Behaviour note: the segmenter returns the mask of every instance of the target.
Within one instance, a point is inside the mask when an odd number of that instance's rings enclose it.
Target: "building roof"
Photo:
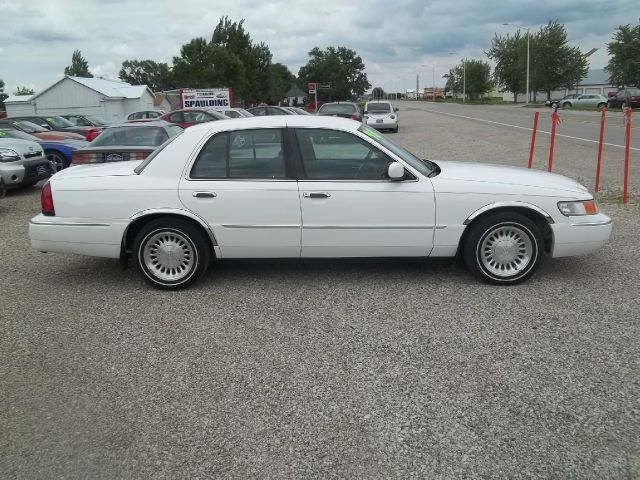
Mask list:
[[[294,85],[289,89],[285,95],[285,97],[303,97],[307,96],[307,93],[302,90],[298,87]]]
[[[14,95],[7,97],[4,101],[5,105],[7,103],[14,103],[27,102],[35,95]]]
[[[133,86],[125,82],[110,80],[102,78],[95,78],[73,77],[69,76],[68,78],[108,97],[117,98],[127,98],[132,99],[141,97],[148,87],[145,85]]]
[[[587,72],[587,77],[583,79],[580,83],[581,86],[590,85],[610,85],[609,78],[610,74],[603,69],[592,69]]]

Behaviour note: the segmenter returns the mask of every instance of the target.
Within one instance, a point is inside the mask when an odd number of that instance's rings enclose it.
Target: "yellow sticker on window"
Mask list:
[[[0,137],[4,137],[8,135],[3,131],[0,131]]]

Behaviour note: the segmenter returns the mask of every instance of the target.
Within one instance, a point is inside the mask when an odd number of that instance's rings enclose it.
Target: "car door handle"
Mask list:
[[[327,198],[331,196],[328,192],[304,192],[302,197],[309,198]]]
[[[203,191],[197,191],[192,193],[193,197],[198,198],[212,198],[217,196],[217,194],[213,192]]]

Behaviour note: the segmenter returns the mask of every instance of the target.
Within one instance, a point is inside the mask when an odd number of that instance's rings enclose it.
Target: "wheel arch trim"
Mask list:
[[[217,247],[218,243],[212,230],[205,220],[203,218],[192,212],[184,209],[167,207],[168,208],[152,208],[143,210],[131,216],[130,221],[123,234],[123,244],[127,236],[130,226],[138,220],[151,215],[163,215],[161,214],[181,216],[191,219],[198,223],[207,233],[212,243],[212,247]]]
[[[523,208],[531,210],[543,216],[549,224],[555,223],[552,217],[543,209],[535,205],[526,202],[514,201],[505,201],[501,202],[497,202],[483,206],[475,211],[470,215],[467,218],[463,223],[463,225],[468,225],[475,219],[481,215],[492,210],[500,208],[511,207]]]

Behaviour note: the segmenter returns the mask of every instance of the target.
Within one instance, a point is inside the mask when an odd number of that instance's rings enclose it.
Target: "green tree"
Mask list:
[[[146,60],[125,60],[119,73],[119,78],[133,85],[147,85],[151,90],[155,92],[174,89],[176,86],[171,68],[167,63],[157,62],[148,59]]]
[[[34,95],[35,91],[32,89],[28,87],[24,86],[18,86],[15,92],[14,91],[14,95],[20,95],[18,96],[27,95]]]
[[[372,91],[372,97],[375,99],[381,99],[385,97],[385,93],[383,89],[380,87],[375,87]]]
[[[4,91],[5,83],[1,78],[0,80],[0,108],[4,109],[4,100],[9,97],[8,96]]]
[[[183,87],[196,88],[233,87],[234,92],[242,91],[245,87],[245,71],[241,61],[226,49],[222,47],[212,45],[203,38],[196,38],[181,47],[180,56],[173,59],[173,74],[175,83]]]
[[[331,85],[330,90],[319,90],[318,98],[324,100],[347,100],[356,98],[363,95],[365,91],[371,87],[365,72],[365,66],[360,56],[353,50],[343,47],[334,47],[330,46],[323,50],[318,47],[313,48],[308,54],[310,58],[308,62],[300,68],[298,77],[301,84],[306,84],[310,82],[314,82]]]
[[[530,89],[534,94],[534,102],[536,98],[536,92],[543,91],[547,93],[547,99],[550,99],[551,92],[561,87],[574,88],[588,73],[588,61],[578,48],[569,46],[565,26],[555,21],[551,21],[543,27],[531,38],[531,72]]]
[[[628,25],[622,25],[617,28],[613,35],[612,41],[607,44],[607,50],[610,56],[609,61],[605,69],[610,75],[610,82],[614,85],[623,86],[633,85],[640,86],[640,22],[637,26]]]
[[[514,102],[517,102],[519,93],[524,93],[526,89],[526,67],[527,45],[527,38],[518,31],[513,35],[500,36],[496,34],[492,40],[490,49],[485,54],[495,62],[495,66],[493,76],[496,83],[514,95]],[[451,89],[457,92],[461,90]]]
[[[75,50],[72,55],[72,61],[70,66],[65,67],[64,72],[65,75],[70,76],[92,78],[93,76],[90,72],[88,67],[88,63],[82,55],[80,50]]]
[[[270,103],[277,104],[280,100],[284,98],[288,90],[296,83],[296,79],[292,72],[284,65],[280,63],[275,63],[270,65],[270,93],[269,97]]]
[[[465,60],[455,67],[450,70],[447,76],[446,90],[455,92],[456,94],[463,93],[475,100],[493,89],[494,83],[491,77],[491,68],[488,63],[480,60],[473,59],[469,60]]]
[[[263,43],[254,44],[249,34],[244,28],[244,20],[233,22],[225,15],[220,20],[213,33],[211,41],[211,45],[225,50],[239,60],[244,68],[245,80],[242,85],[234,86],[234,91],[238,97],[250,103],[268,100],[272,93],[271,82],[271,71],[272,55],[267,45]]]

